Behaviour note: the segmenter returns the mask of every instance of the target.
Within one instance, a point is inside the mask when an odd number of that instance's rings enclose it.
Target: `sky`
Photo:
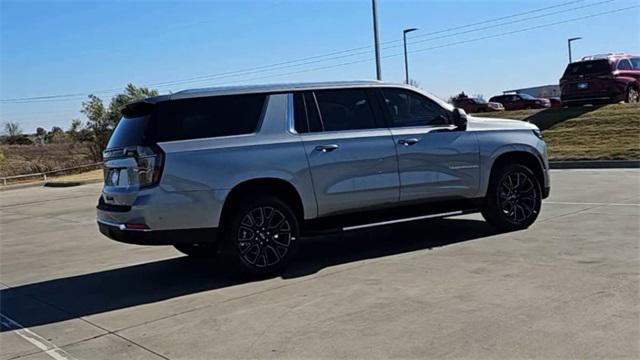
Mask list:
[[[149,86],[165,93],[191,88],[240,84],[375,79],[371,0],[114,1],[18,1],[0,0],[0,100],[0,122],[18,122],[25,133],[35,132],[36,127],[67,129],[73,118],[85,120],[80,111],[82,102],[90,92],[106,100],[129,83]],[[415,27],[420,29],[408,35],[410,76],[424,89],[444,99],[463,91],[488,98],[505,90],[557,83],[568,61],[567,38],[578,36],[584,38],[573,43],[574,59],[586,55],[613,52],[640,53],[640,0],[438,0],[378,0],[379,33],[382,44],[382,76],[385,81],[403,82],[402,29]],[[635,8],[568,22],[561,22],[630,7]],[[66,96],[40,99],[11,100],[59,95]]]

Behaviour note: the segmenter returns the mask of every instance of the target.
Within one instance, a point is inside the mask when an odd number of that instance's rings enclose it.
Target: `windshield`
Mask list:
[[[474,98],[473,101],[478,104],[486,104],[487,102],[486,100],[479,98]]]
[[[636,70],[640,70],[640,57],[629,58],[630,62],[631,61],[633,69]]]
[[[523,99],[532,100],[536,99],[532,96],[528,94],[519,94]]]

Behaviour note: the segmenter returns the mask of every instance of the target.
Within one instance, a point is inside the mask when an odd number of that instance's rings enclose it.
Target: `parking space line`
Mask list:
[[[636,207],[640,206],[640,204],[630,203],[631,204],[619,203],[602,203],[580,202],[560,202],[548,201],[544,201],[543,204],[560,205],[578,205],[599,206],[632,206]]]
[[[0,322],[6,327],[13,330],[13,333],[21,337],[54,359],[59,360],[71,360],[76,359],[50,341],[37,334],[29,329],[24,327],[12,319],[3,314],[0,314]]]

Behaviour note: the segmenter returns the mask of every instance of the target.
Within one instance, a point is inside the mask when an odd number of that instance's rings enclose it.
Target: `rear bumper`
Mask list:
[[[141,230],[127,229],[121,224],[108,222],[103,220],[98,220],[99,231],[104,235],[114,240],[124,243],[142,245],[170,245],[183,244],[206,243],[216,243],[218,235],[218,228],[213,228],[181,229],[179,230],[151,230],[147,229]]]
[[[625,99],[625,95],[624,91],[609,91],[603,91],[581,92],[570,91],[566,92],[561,95],[561,100],[563,104],[582,103],[604,103],[624,101]]]

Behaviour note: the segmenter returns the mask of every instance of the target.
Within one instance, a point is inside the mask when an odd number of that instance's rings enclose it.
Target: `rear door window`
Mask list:
[[[379,127],[374,116],[369,98],[365,89],[344,89],[340,90],[324,90],[315,92],[315,97],[324,131],[339,131],[352,130],[371,129]]]
[[[313,93],[309,92],[299,92],[294,94],[294,113],[295,129],[297,133],[319,132],[322,131],[322,125],[318,111],[317,104]]]
[[[156,115],[153,120],[153,125],[155,129],[155,137],[158,142],[249,134],[256,131],[263,111],[266,95],[262,94],[252,94],[248,95],[237,95],[195,98],[176,100],[160,103]]]

